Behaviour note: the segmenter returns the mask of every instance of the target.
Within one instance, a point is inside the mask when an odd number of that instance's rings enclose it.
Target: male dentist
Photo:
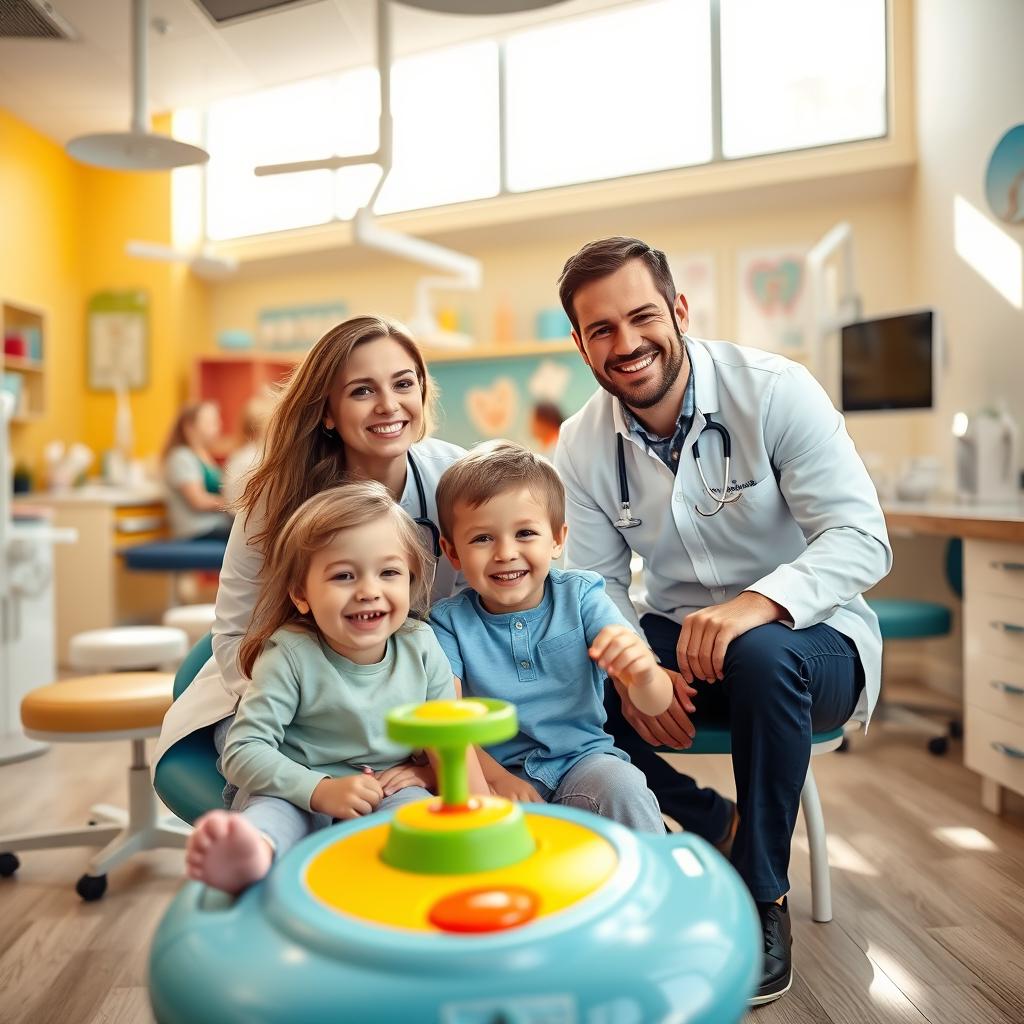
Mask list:
[[[609,686],[607,728],[645,774],[664,812],[727,852],[757,902],[764,936],[764,974],[754,1003],[770,1002],[786,992],[792,981],[791,932],[786,898],[791,839],[810,755],[812,732],[837,728],[853,716],[867,721],[880,689],[881,640],[876,619],[861,596],[891,569],[891,552],[877,494],[837,411],[807,369],[780,356],[724,342],[689,339],[687,300],[676,291],[665,256],[638,239],[615,237],[589,243],[567,261],[558,283],[577,347],[601,388],[563,427],[554,460],[567,489],[567,564],[599,572],[620,609],[644,634],[666,668],[677,669],[675,703],[659,717],[643,716]],[[737,805],[672,769],[649,745],[686,748],[703,720],[729,721]],[[644,591],[635,608],[629,596],[631,551],[642,557]]]

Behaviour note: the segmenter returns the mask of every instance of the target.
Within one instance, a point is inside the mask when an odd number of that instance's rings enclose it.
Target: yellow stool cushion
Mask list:
[[[147,672],[127,672],[75,678],[35,689],[24,697],[21,704],[21,719],[25,728],[36,732],[59,733],[99,733],[158,728],[172,701],[173,675],[169,673]]]

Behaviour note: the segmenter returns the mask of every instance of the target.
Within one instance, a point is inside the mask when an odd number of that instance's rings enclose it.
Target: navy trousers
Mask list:
[[[756,628],[733,640],[726,651],[723,682],[696,682],[694,726],[699,734],[702,724],[729,726],[739,820],[731,860],[757,902],[770,902],[789,891],[788,871],[791,841],[810,755],[812,733],[841,727],[852,715],[863,687],[863,671],[854,643],[824,623],[798,631],[772,622]],[[622,715],[621,700],[610,682],[606,690],[607,730],[643,772],[663,811],[683,827],[714,843],[723,839],[731,823],[731,806],[725,798],[672,768],[636,733]],[[665,668],[677,669],[676,646],[681,627],[674,621],[648,614],[640,621],[650,644]]]

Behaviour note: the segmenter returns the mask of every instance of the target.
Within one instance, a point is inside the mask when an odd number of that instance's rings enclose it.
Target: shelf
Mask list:
[[[575,343],[570,338],[547,341],[534,341],[514,342],[506,344],[493,344],[475,345],[464,349],[424,347],[422,351],[428,366],[433,363],[531,357],[576,352]]]
[[[421,350],[427,363],[530,357],[571,352],[577,351],[571,338],[546,341],[533,340],[499,344],[495,343],[476,344],[465,348],[455,348],[423,346]],[[197,357],[203,364],[279,364],[288,365],[300,362],[309,350],[239,350],[207,353]]]
[[[20,357],[5,355],[2,364],[4,370],[13,370],[21,372],[37,373],[41,374],[45,371],[42,362]]]

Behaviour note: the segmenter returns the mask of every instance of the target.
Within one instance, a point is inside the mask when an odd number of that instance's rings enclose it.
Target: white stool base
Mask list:
[[[98,824],[82,829],[65,829],[0,837],[0,851],[6,852],[79,846],[103,846],[102,850],[91,859],[86,873],[91,876],[103,875],[135,854],[146,850],[184,847],[192,828],[175,818],[158,816],[159,804],[150,779],[150,770],[146,760],[144,739],[132,739],[134,761],[128,772],[129,807],[127,811],[107,804],[96,805],[90,812]]]

